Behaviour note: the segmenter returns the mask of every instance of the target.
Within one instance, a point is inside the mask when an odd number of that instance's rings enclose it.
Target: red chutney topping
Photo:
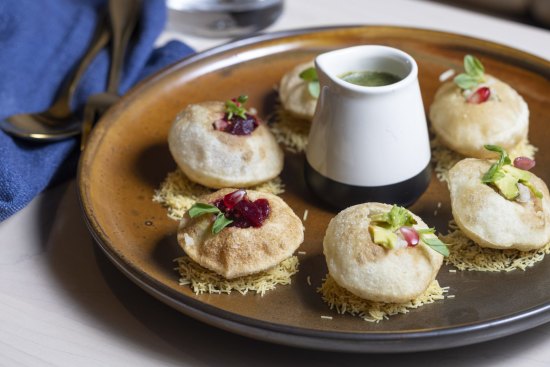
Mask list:
[[[225,132],[234,135],[249,135],[258,127],[259,123],[257,117],[248,113],[244,106],[249,97],[245,96],[240,96],[230,100],[225,103],[225,113],[223,117],[213,123],[213,128],[216,130]]]
[[[214,122],[214,128],[217,130],[232,134],[233,135],[250,135],[256,128],[259,125],[256,117],[249,114],[245,114],[246,118],[242,118],[238,116],[234,116],[231,120],[228,120],[226,112],[223,119]]]
[[[246,191],[241,189],[228,194],[222,198],[217,200],[213,203],[225,216],[227,218],[233,221],[229,226],[234,226],[240,228],[261,227],[263,223],[270,213],[270,206],[268,200],[261,198],[254,201],[249,200],[246,195]]]

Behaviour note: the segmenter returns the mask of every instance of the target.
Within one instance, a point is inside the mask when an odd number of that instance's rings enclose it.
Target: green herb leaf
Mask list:
[[[499,160],[491,166],[489,170],[486,172],[482,178],[482,183],[491,183],[502,177],[503,173],[499,172],[502,167],[507,164],[511,164],[511,161],[506,151],[502,147],[495,145],[484,145],[485,149],[491,151],[496,152],[500,154]]]
[[[430,248],[446,257],[449,255],[449,251],[447,245],[440,240],[435,234],[435,228],[426,228],[424,229],[416,229],[416,230],[420,237],[420,240]],[[432,237],[426,237],[428,236],[434,236]]]
[[[247,110],[244,106],[248,99],[248,96],[244,95],[241,95],[234,100],[230,100],[226,101],[225,106],[226,111],[227,115],[227,119],[230,120],[235,116],[245,119]]]
[[[483,77],[484,71],[484,67],[479,59],[471,55],[466,55],[464,58],[464,67],[466,74],[473,76],[478,76]]]
[[[458,75],[454,78],[455,85],[456,83],[461,89],[465,90],[475,88],[478,84],[478,80],[475,78],[469,75],[463,73]]]
[[[390,211],[386,213],[380,213],[374,215],[370,218],[372,222],[380,222],[386,224],[390,231],[394,231],[404,226],[410,226],[417,223],[416,221],[410,212],[406,209],[397,205],[393,205]]]
[[[201,203],[195,203],[189,210],[188,212],[190,217],[193,218],[200,216],[204,214],[211,213],[216,214],[221,213],[219,209],[215,206],[209,204]]]
[[[311,67],[302,71],[299,75],[299,77],[305,81],[311,82],[313,81],[317,81],[319,80],[318,77],[315,67]]]
[[[392,230],[396,230],[404,226],[410,226],[417,223],[416,221],[409,211],[405,208],[394,205],[389,213],[390,225]]]
[[[485,70],[480,60],[475,57],[471,55],[466,55],[464,58],[464,68],[465,72],[458,75],[454,78],[454,82],[462,89],[466,90],[469,89],[473,89],[485,81],[484,74]]]
[[[241,103],[242,104],[246,103],[248,100],[248,96],[246,95],[239,95],[241,96],[237,97],[237,102]]]
[[[446,257],[449,256],[449,250],[446,244],[444,243],[436,237],[426,237],[426,235],[421,235],[420,238],[423,243],[435,251]]]
[[[494,182],[497,178],[497,171],[499,168],[498,163],[495,163],[491,165],[490,169],[486,172],[482,178],[482,182],[487,184],[490,183]]]
[[[195,203],[188,211],[190,217],[193,218],[206,214],[217,214],[214,222],[212,228],[212,233],[216,234],[233,222],[233,220],[226,218],[224,214],[215,206],[209,204],[201,203]]]
[[[317,99],[319,97],[320,93],[320,85],[318,81],[312,81],[308,83],[308,90],[311,96]]]
[[[226,227],[233,222],[233,220],[226,218],[224,214],[220,212],[217,216],[212,227],[212,233],[217,234],[224,228]]]
[[[299,75],[300,78],[307,82],[308,82],[308,90],[311,96],[317,99],[319,97],[320,91],[320,86],[317,73],[315,67],[311,67],[302,71]]]
[[[502,165],[507,164],[511,164],[511,161],[506,151],[501,147],[497,145],[484,145],[484,148],[490,151],[492,151],[500,154],[499,164]]]

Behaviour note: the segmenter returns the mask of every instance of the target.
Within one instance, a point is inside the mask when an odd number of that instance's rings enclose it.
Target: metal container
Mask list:
[[[253,33],[269,26],[282,14],[284,0],[167,0],[168,14],[168,25],[171,30],[194,35],[213,38],[220,37],[224,38],[241,36]]]

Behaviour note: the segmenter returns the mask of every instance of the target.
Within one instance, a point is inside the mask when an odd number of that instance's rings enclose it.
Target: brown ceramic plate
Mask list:
[[[173,259],[182,255],[175,238],[177,223],[167,218],[165,209],[151,200],[154,191],[169,172],[177,168],[167,148],[167,133],[175,114],[188,104],[208,100],[223,100],[244,93],[250,96],[250,105],[257,107],[261,116],[266,116],[273,111],[276,95],[274,89],[284,73],[295,65],[328,50],[361,44],[383,44],[399,48],[411,54],[418,61],[420,82],[426,107],[430,105],[441,73],[450,68],[460,69],[464,54],[472,53],[480,57],[491,73],[513,85],[526,100],[531,110],[531,142],[540,147],[535,173],[550,183],[550,150],[546,144],[550,139],[550,63],[534,56],[500,45],[457,35],[424,30],[384,27],[338,27],[269,34],[238,41],[187,58],[150,78],[132,90],[105,116],[96,128],[81,161],[79,183],[82,206],[91,231],[100,246],[120,269],[139,285],[156,297],[186,314],[223,329],[255,338],[289,345],[345,351],[378,352],[398,352],[436,349],[475,343],[518,332],[550,321],[550,264],[548,259],[528,270],[505,273],[460,272],[453,274],[444,266],[437,279],[457,297],[438,302],[376,324],[364,322],[360,318],[338,315],[328,309],[315,290],[327,272],[322,252],[322,241],[327,223],[336,213],[322,206],[306,189],[302,176],[304,156],[287,154],[282,180],[286,183],[286,193],[282,196],[300,217],[308,209],[304,244],[300,249],[308,254],[300,257],[300,270],[290,286],[280,286],[263,297],[252,295],[195,295],[186,287],[179,286]],[[411,209],[440,231],[444,231],[451,216],[448,192],[445,185],[432,178],[429,189]],[[436,217],[433,212],[439,202],[443,203]],[[314,286],[307,286],[306,277],[310,275]],[[332,315],[334,320],[321,319],[320,315]]]

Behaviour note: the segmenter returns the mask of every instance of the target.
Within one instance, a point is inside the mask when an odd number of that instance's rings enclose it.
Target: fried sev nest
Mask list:
[[[174,260],[178,263],[176,269],[180,275],[179,284],[190,286],[196,294],[211,293],[215,294],[237,292],[246,295],[249,291],[264,295],[266,291],[274,289],[277,284],[285,285],[291,283],[291,276],[297,273],[299,264],[297,256],[293,256],[283,261],[273,268],[263,272],[229,280],[214,272],[201,266],[185,255]],[[166,207],[170,218],[177,221],[181,220],[186,212],[196,201],[199,197],[216,191],[191,181],[179,168],[168,174],[153,197],[153,201]],[[252,189],[277,195],[284,192],[284,186],[282,180],[278,177],[269,181],[253,187]]]
[[[525,270],[530,267],[543,260],[545,256],[550,253],[550,242],[540,249],[528,251],[522,251],[511,249],[504,250],[487,248],[483,248],[467,237],[463,233],[453,220],[449,224],[449,230],[448,234],[439,236],[442,241],[449,245],[450,255],[445,259],[446,263],[455,266],[458,270],[489,272],[508,272],[516,270]]]
[[[276,139],[286,150],[292,153],[299,153],[304,152],[307,146],[308,139],[311,122],[307,120],[295,117],[283,108],[279,101],[276,106],[275,112],[270,120],[270,128]]]
[[[299,262],[297,256],[291,256],[269,270],[229,280],[214,272],[199,265],[186,255],[175,259],[178,265],[176,269],[180,273],[179,285],[188,285],[193,291],[197,295],[206,293],[211,294],[229,294],[234,290],[245,296],[249,292],[254,292],[262,296],[268,291],[273,289],[278,285],[286,285],[291,284],[291,277],[298,272]]]
[[[363,299],[355,295],[338,285],[328,273],[320,288],[317,291],[321,294],[323,301],[328,304],[329,308],[336,311],[339,314],[348,314],[362,318],[364,321],[377,323],[388,318],[393,315],[400,314],[406,314],[411,310],[436,301],[445,299],[445,294],[448,293],[449,287],[441,287],[436,279],[434,280],[423,294],[416,298],[405,303],[390,303],[376,302]]]

